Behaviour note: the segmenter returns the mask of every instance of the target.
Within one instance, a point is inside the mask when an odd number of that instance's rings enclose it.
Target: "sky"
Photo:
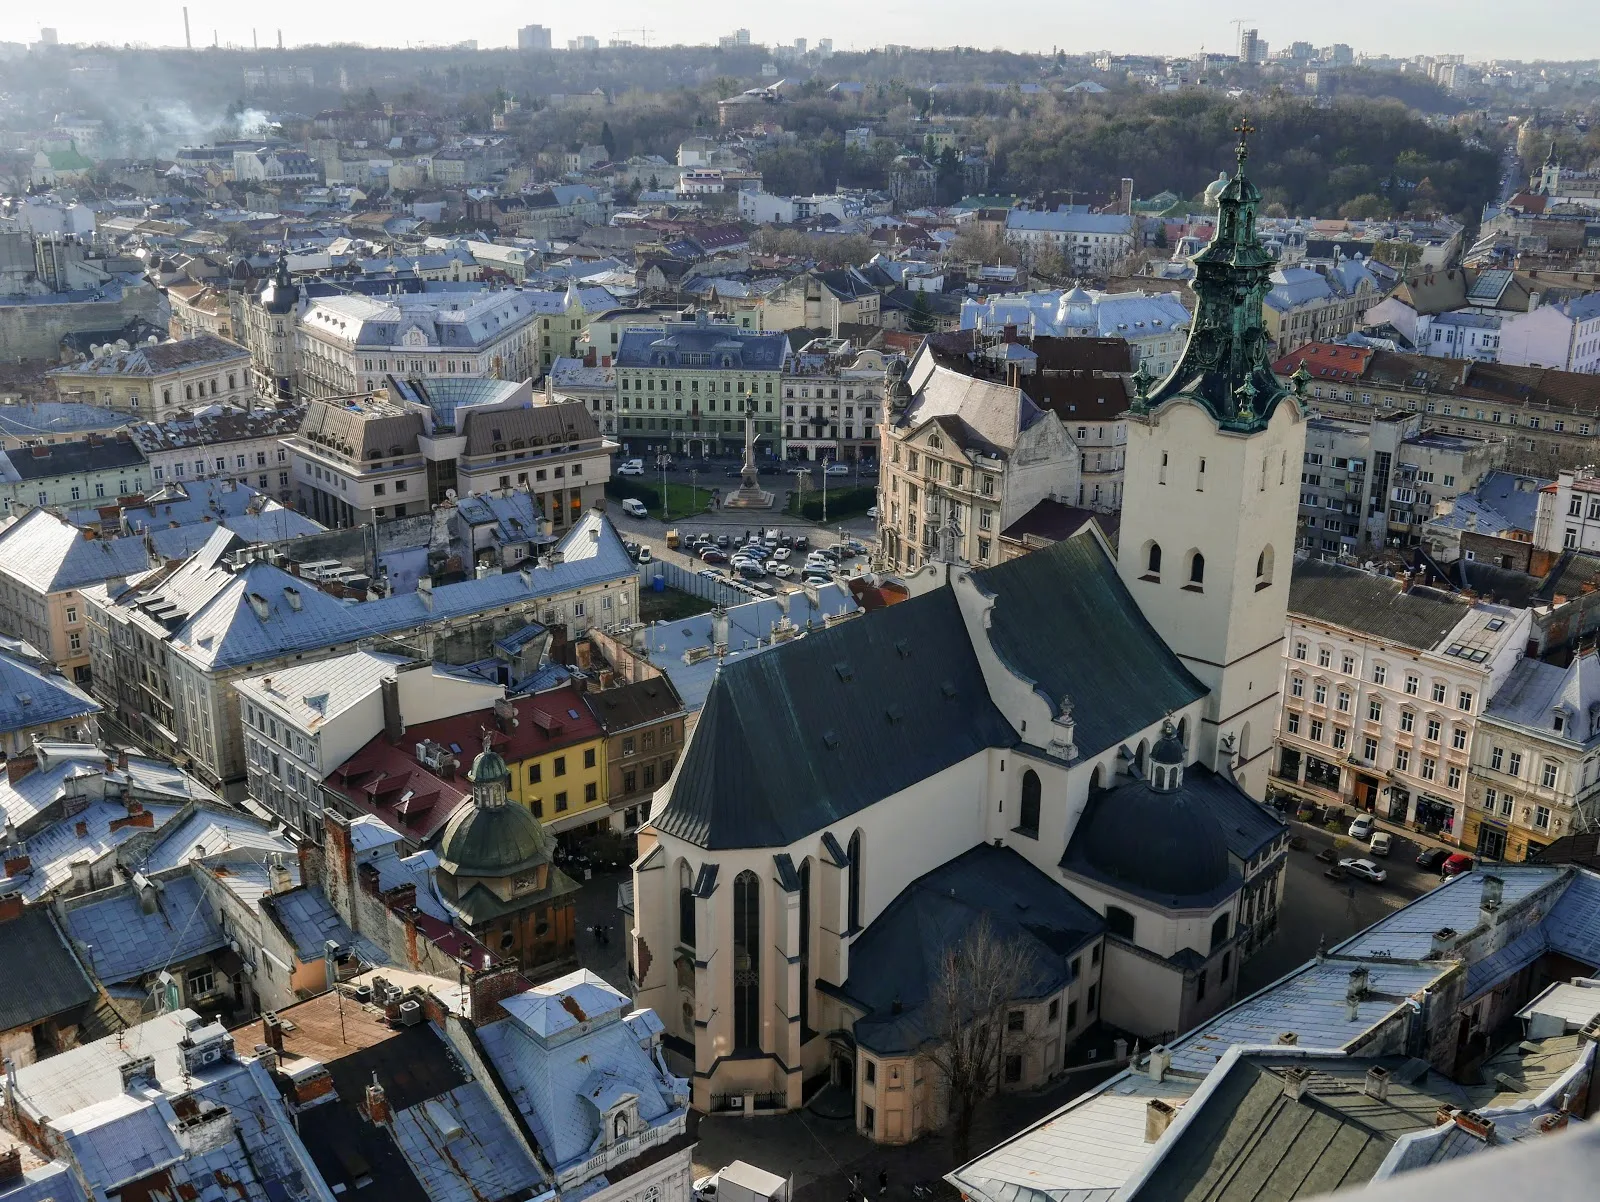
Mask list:
[[[730,32],[736,19],[747,23],[754,41],[773,44],[832,37],[836,49],[867,48],[888,42],[924,46],[964,45],[1034,51],[1062,47],[1070,53],[1104,49],[1128,53],[1181,54],[1201,48],[1230,53],[1237,46],[1232,17],[1244,18],[1273,49],[1299,39],[1318,45],[1344,41],[1360,52],[1395,55],[1462,54],[1472,60],[1600,58],[1600,22],[1593,0],[1455,0],[1346,0],[1335,7],[1298,0],[1210,5],[1189,0],[1142,0],[1138,4],[1051,2],[1007,7],[1000,23],[974,20],[985,9],[969,0],[812,0],[767,14],[732,15],[735,7],[682,0],[612,0],[596,8],[484,0],[460,11],[424,0],[392,0],[380,7],[327,4],[325,0],[277,0],[272,5],[244,6],[199,0],[189,5],[194,45],[211,45],[214,31],[223,44],[252,45],[252,20],[261,46],[274,45],[280,26],[286,45],[350,41],[395,45],[448,43],[475,37],[483,47],[513,45],[520,24],[547,23],[558,47],[579,34],[640,41],[640,28],[648,28],[650,44],[703,43]],[[39,0],[12,0],[0,6],[0,40],[34,41],[42,24],[53,23],[64,43],[106,42],[183,45],[182,4],[130,4],[123,0],[81,0],[59,11]]]

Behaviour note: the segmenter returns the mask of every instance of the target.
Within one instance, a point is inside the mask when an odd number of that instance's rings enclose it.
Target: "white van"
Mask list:
[[[642,458],[634,458],[622,462],[615,471],[618,476],[642,476],[644,472],[644,464]]]
[[[635,498],[627,498],[622,501],[622,509],[631,516],[638,518],[648,518],[648,512],[643,502]]]

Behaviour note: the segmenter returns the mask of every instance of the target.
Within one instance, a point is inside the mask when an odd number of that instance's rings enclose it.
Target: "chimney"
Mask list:
[[[1379,1066],[1372,1066],[1368,1071],[1365,1078],[1364,1089],[1366,1096],[1378,1101],[1387,1101],[1390,1076],[1389,1071]]]
[[[24,900],[20,892],[12,891],[0,895],[0,923],[7,922],[20,916],[24,909]]]
[[[265,1041],[268,1047],[281,1056],[283,1052],[283,1031],[281,1022],[275,1012],[269,1011],[263,1014],[262,1021]]]
[[[1457,1127],[1485,1143],[1494,1143],[1495,1123],[1486,1119],[1476,1112],[1457,1111],[1454,1115],[1454,1121]]]
[[[586,353],[583,360],[584,366],[592,368],[596,366],[596,349],[591,346]]]
[[[1448,1104],[1441,1104],[1437,1109],[1434,1122],[1435,1128],[1449,1123],[1453,1120],[1456,1110]]]
[[[135,872],[133,882],[138,896],[141,912],[146,915],[154,914],[157,910],[158,886],[142,874]]]
[[[503,698],[494,700],[493,706],[494,720],[497,728],[501,733],[508,734],[517,726],[516,710],[514,705],[510,700]]]
[[[123,1091],[126,1092],[133,1083],[140,1081],[153,1080],[155,1073],[155,1061],[153,1055],[146,1055],[119,1064],[119,1073]]]
[[[420,576],[416,585],[416,594],[424,609],[431,612],[433,608],[433,583],[430,576]]]
[[[1283,1084],[1283,1095],[1290,1100],[1300,1100],[1305,1092],[1307,1083],[1311,1074],[1309,1068],[1295,1067],[1285,1070]]]
[[[1291,1031],[1280,1033],[1276,1041],[1277,1045],[1284,1046],[1296,1046],[1298,1042],[1298,1036],[1296,1032]]]
[[[292,586],[284,586],[283,591],[287,603],[292,611],[299,612],[302,607],[302,596],[299,590]]]
[[[37,766],[39,757],[33,752],[29,751],[14,755],[7,759],[6,764],[7,778],[10,783],[14,784],[23,778]]]
[[[1493,925],[1493,917],[1501,907],[1503,895],[1503,879],[1493,875],[1485,875],[1482,879],[1482,890],[1480,906],[1482,920],[1489,925]]]
[[[1550,1135],[1558,1133],[1566,1129],[1568,1125],[1569,1115],[1565,1110],[1558,1113],[1547,1114],[1541,1117],[1536,1124],[1536,1128],[1541,1135]],[[4,1173],[0,1170],[0,1180],[4,1180]]]
[[[380,689],[385,739],[391,744],[398,744],[404,733],[404,724],[401,711],[397,678],[386,678],[380,681]]]
[[[392,1119],[392,1113],[384,1090],[374,1074],[374,1082],[366,1087],[366,1098],[367,1118],[375,1125],[387,1125]]]
[[[275,852],[270,855],[267,874],[269,893],[274,896],[291,890],[294,886],[292,875],[286,866],[281,852]]]
[[[13,1144],[0,1153],[0,1186],[22,1178],[22,1165],[20,1145]]]
[[[1453,950],[1457,933],[1453,928],[1445,927],[1434,932],[1431,939],[1430,956],[1434,958],[1438,958]]]
[[[117,770],[126,772],[128,768],[128,757],[127,748],[124,746],[118,749],[116,764]],[[130,801],[128,805],[128,813],[138,812],[136,808],[137,803]]]
[[[263,1043],[254,1044],[253,1053],[260,1065],[269,1075],[275,1072],[278,1066],[278,1054],[270,1045]]]
[[[1172,1053],[1165,1045],[1156,1045],[1151,1048],[1147,1061],[1147,1074],[1152,1081],[1158,1083],[1163,1082],[1171,1067]]]
[[[1359,1020],[1359,1004],[1367,995],[1370,975],[1367,966],[1359,966],[1351,970],[1347,987],[1347,1017],[1352,1023]]]
[[[88,837],[88,825],[86,820],[78,820],[75,825],[75,836],[81,839]]]
[[[1155,1143],[1169,1127],[1176,1113],[1176,1107],[1159,1098],[1153,1098],[1147,1104],[1146,1111],[1144,1141],[1148,1143]]]
[[[21,875],[31,871],[31,858],[24,849],[20,848],[14,849],[16,853],[5,858],[3,862],[3,876],[9,878]]]
[[[258,620],[265,621],[269,618],[270,611],[269,603],[266,598],[255,592],[247,593],[247,599]]]

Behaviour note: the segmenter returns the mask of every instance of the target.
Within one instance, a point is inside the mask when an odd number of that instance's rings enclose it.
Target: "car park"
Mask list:
[[[1387,877],[1386,871],[1370,859],[1346,858],[1339,861],[1339,866],[1347,875],[1357,877],[1375,883],[1383,883]]]
[[[1373,835],[1369,848],[1371,856],[1386,857],[1391,853],[1393,837],[1388,831],[1379,831]]]
[[[1356,817],[1348,829],[1348,837],[1365,842],[1370,839],[1375,829],[1375,822],[1372,816],[1363,814]]]
[[[622,501],[621,506],[624,512],[636,518],[648,518],[648,511],[643,502],[636,498],[627,498]]]

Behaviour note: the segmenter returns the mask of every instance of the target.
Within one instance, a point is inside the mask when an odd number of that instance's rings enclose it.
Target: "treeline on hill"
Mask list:
[[[1008,190],[1023,193],[1071,190],[1092,201],[1113,195],[1121,176],[1132,176],[1136,193],[1145,197],[1165,188],[1191,198],[1233,163],[1234,125],[1246,114],[1258,130],[1251,139],[1249,170],[1267,205],[1295,215],[1364,216],[1451,214],[1470,221],[1494,194],[1499,173],[1496,150],[1470,146],[1457,129],[1430,124],[1394,100],[1341,100],[1325,107],[1298,98],[1280,98],[1243,107],[1239,101],[1210,93],[1194,93],[1124,97],[1060,108],[1029,123],[1008,123],[995,129],[996,172]]]

